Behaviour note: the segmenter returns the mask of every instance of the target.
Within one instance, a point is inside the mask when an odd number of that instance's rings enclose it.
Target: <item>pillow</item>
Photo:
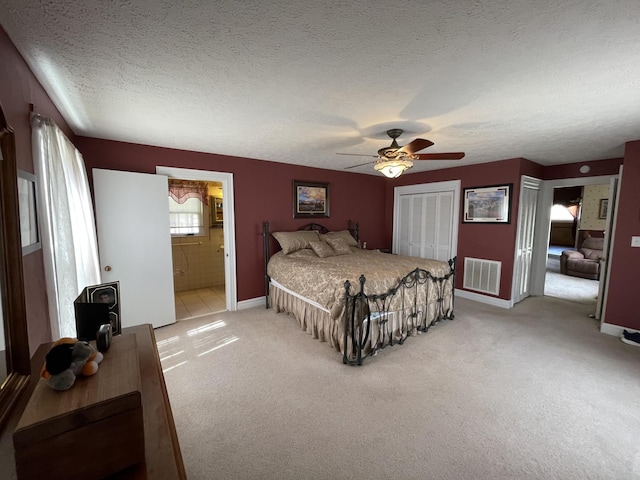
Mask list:
[[[579,249],[586,259],[588,259],[598,261],[599,261],[602,256],[603,251],[601,250],[597,250],[583,247],[583,248]]]
[[[344,238],[327,238],[326,243],[329,244],[334,251],[336,255],[343,255],[352,253],[350,247],[347,242]]]
[[[310,241],[311,247],[318,257],[324,258],[336,255],[330,245],[323,241]]]
[[[349,246],[354,246],[354,247],[358,245],[355,239],[348,230],[343,230],[341,231],[329,232],[326,234],[321,234],[320,237],[321,239],[326,241],[330,238],[343,238]]]
[[[319,241],[319,237],[317,231],[295,231],[291,232],[275,232],[272,234],[276,239],[280,245],[284,253],[287,254],[302,249],[311,248],[310,243],[312,241]]]

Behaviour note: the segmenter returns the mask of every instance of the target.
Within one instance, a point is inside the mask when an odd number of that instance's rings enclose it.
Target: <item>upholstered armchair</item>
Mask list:
[[[566,250],[562,252],[560,259],[560,269],[562,274],[591,279],[598,279],[600,271],[600,260],[603,255],[603,246],[604,238],[589,237],[583,243],[579,250]]]

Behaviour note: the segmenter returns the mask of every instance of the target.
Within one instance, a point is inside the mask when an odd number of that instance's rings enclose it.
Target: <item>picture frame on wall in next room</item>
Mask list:
[[[599,206],[599,211],[598,218],[601,219],[605,219],[607,218],[608,210],[608,199],[600,199]]]

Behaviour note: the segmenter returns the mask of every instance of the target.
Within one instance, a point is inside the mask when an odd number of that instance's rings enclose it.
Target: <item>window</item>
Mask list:
[[[576,216],[578,207],[577,205],[573,205],[568,207],[558,204],[552,206],[551,213],[551,221],[573,221]]]
[[[205,235],[204,218],[204,209],[203,202],[198,198],[189,198],[179,205],[172,197],[168,197],[169,201],[170,225],[170,231],[172,236],[201,236]]]

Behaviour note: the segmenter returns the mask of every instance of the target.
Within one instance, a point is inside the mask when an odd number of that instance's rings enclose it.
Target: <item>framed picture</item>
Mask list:
[[[119,335],[121,332],[121,326],[119,297],[119,283],[118,281],[85,287],[78,298],[75,299],[74,305],[76,320],[77,337],[89,340],[94,340],[99,327],[103,324],[110,324],[112,328],[112,335]]]
[[[33,252],[41,248],[40,236],[38,227],[37,208],[36,185],[36,177],[32,174],[18,169],[18,177],[17,181],[18,191],[19,216],[22,251],[23,256]]]
[[[310,182],[293,180],[293,214],[294,218],[325,217],[329,217],[329,183],[324,183]]]
[[[608,199],[600,199],[599,204],[599,211],[598,218],[601,219],[605,219],[607,218],[608,210]]]
[[[511,208],[510,204],[512,184],[503,185],[467,188],[464,189],[464,210],[462,223],[510,223],[510,213]]]

